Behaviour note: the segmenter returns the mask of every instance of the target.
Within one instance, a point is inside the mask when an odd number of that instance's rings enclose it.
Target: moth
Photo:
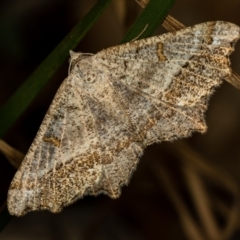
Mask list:
[[[231,72],[229,56],[234,49],[234,45],[239,38],[240,28],[232,23],[218,21],[200,24],[177,31],[108,48],[101,51],[94,55],[71,52],[71,61],[69,74],[58,90],[50,107],[27,154],[11,183],[8,194],[8,208],[11,215],[21,216],[30,211],[47,209],[52,212],[59,212],[64,207],[87,195],[106,194],[112,198],[116,198],[120,196],[122,186],[127,184],[145,148],[155,142],[172,141],[179,138],[188,137],[195,131],[203,133],[207,129],[204,117],[209,99],[215,88],[221,84],[223,79],[230,78]]]

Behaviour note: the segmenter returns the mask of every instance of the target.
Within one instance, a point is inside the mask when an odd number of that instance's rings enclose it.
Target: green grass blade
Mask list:
[[[167,15],[170,9],[173,5],[175,1],[176,0],[150,0],[150,2],[149,3],[135,22],[122,41],[122,43],[128,42],[136,38],[141,39],[141,38],[145,38],[151,36],[156,28],[157,28]]]
[[[52,52],[39,66],[28,79],[27,79],[4,105],[0,110],[0,137],[2,137],[9,129],[18,118],[30,104],[32,101],[48,81],[62,64],[69,56],[69,50],[74,49],[103,12],[112,0],[99,0],[97,3],[89,12],[70,32],[62,41]]]

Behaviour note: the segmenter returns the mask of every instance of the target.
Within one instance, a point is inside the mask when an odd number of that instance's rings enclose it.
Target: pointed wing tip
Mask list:
[[[233,39],[233,41],[237,41],[239,39],[240,35],[240,27],[234,23],[223,21],[217,21],[216,24],[218,26],[225,28],[227,32],[228,32],[232,33],[228,35],[232,35]]]
[[[15,216],[19,216],[17,217],[24,216],[27,212],[24,208],[23,209],[21,204],[19,204],[19,201],[16,201],[17,198],[13,191],[14,190],[9,190],[8,194],[7,203],[8,210],[10,214],[10,215]]]
[[[197,27],[197,28],[201,26],[205,26],[211,28],[209,29],[214,28],[215,30],[216,28],[218,35],[220,31],[223,35],[227,35],[230,40],[231,41],[236,42],[240,37],[240,27],[234,23],[225,21],[208,21],[210,22],[201,23],[194,26],[193,27]],[[192,27],[188,27],[191,28],[193,28]]]
[[[15,194],[14,193],[10,193],[8,196],[7,203],[8,210],[10,214],[10,215],[20,217],[25,215],[30,212],[34,211],[38,211],[47,210],[53,213],[57,213],[61,212],[63,207],[61,206],[54,205],[48,204],[49,205],[39,206],[40,205],[35,206],[30,204],[27,204],[26,201],[19,202],[21,201],[17,200],[17,199],[21,199],[22,200],[24,198],[17,198]]]
[[[54,204],[48,201],[46,204],[42,203],[40,205],[40,201],[36,202],[34,200],[34,192],[33,190],[21,189],[12,189],[10,188],[8,192],[7,205],[10,215],[17,216],[23,216],[32,211],[47,210],[53,213],[57,213],[62,211],[62,206],[60,205]]]

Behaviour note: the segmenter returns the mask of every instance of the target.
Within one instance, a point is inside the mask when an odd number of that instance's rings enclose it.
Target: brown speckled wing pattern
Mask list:
[[[11,214],[19,216],[23,215],[30,211],[46,209],[57,213],[65,206],[70,204],[86,195],[96,195],[104,193],[115,199],[120,195],[122,185],[127,185],[131,176],[145,147],[156,142],[167,141],[190,136],[194,131],[205,132],[206,128],[204,117],[209,98],[216,87],[220,85],[223,79],[231,75],[229,56],[234,48],[234,44],[238,40],[240,31],[238,26],[225,22],[209,22],[193,26],[182,30],[128,43],[103,50],[92,56],[80,53],[73,53],[71,71],[59,89],[23,162],[16,174],[9,189],[8,198],[8,209]]]

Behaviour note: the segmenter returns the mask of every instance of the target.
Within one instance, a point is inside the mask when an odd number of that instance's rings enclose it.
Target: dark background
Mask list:
[[[19,218],[14,217],[0,234],[0,239],[8,240],[25,239],[84,239],[145,239],[187,239],[181,226],[181,220],[174,206],[171,198],[166,192],[167,185],[160,181],[156,171],[152,171],[151,164],[158,161],[166,167],[174,180],[176,187],[181,193],[185,203],[192,213],[197,223],[201,224],[194,208],[194,202],[188,192],[182,171],[182,164],[169,153],[169,148],[174,148],[174,143],[168,144],[164,143],[148,147],[128,187],[124,187],[121,197],[115,201],[105,196],[93,197],[87,197],[66,208],[59,214],[52,214],[48,212],[34,212]],[[91,0],[2,0],[0,4],[0,107],[5,102],[61,40],[78,21],[82,18],[95,2]],[[239,186],[240,178],[240,92],[225,82],[216,92],[212,98],[206,116],[208,131],[203,135],[196,133],[187,142],[190,147],[200,154],[206,163],[214,167],[219,173],[224,172]],[[90,31],[78,47],[78,51],[94,53],[104,48],[118,44],[141,10],[134,0],[113,0],[112,4],[105,12],[97,23]],[[67,75],[68,65],[67,60],[58,72],[41,92],[33,103],[3,139],[21,152],[26,153],[59,85]],[[229,21],[240,25],[240,0],[177,0],[174,6],[169,13],[187,26],[207,21],[218,20]],[[6,199],[7,190],[15,171],[4,156],[0,154],[0,204]],[[231,57],[232,68],[240,74],[240,48],[238,44],[236,51]],[[218,196],[231,206],[231,198],[216,180],[211,180],[219,187]],[[220,227],[224,225],[224,220],[216,214],[215,217]],[[230,239],[238,239],[238,225]],[[163,28],[159,27],[156,34],[167,32]],[[211,181],[206,181],[207,187]],[[213,206],[215,200],[211,199]]]

